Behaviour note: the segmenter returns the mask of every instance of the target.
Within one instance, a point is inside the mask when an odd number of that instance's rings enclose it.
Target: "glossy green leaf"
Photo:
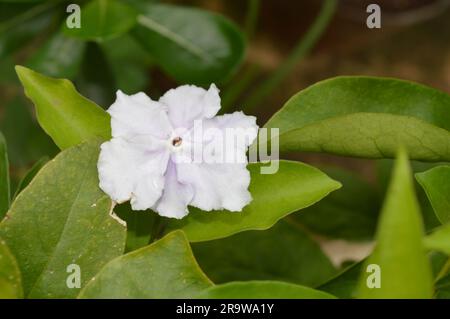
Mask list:
[[[420,209],[415,194],[411,171],[406,153],[402,150],[398,156],[388,192],[381,213],[376,235],[377,243],[374,251],[365,264],[358,286],[358,297],[363,298],[431,298],[433,288],[431,267],[422,242],[423,232],[423,225],[421,220]],[[372,273],[365,272],[367,265],[376,264],[380,269],[381,288],[369,288],[367,282]]]
[[[283,282],[271,281],[248,281],[246,282],[232,282],[211,287],[207,289],[196,297],[198,298],[203,299],[334,299],[335,297],[327,293],[307,287]]]
[[[291,282],[307,286],[315,287],[323,283],[334,275],[336,271],[330,261],[321,250],[318,244],[313,241],[302,229],[282,220],[270,229],[265,231],[248,231],[223,239],[199,243],[194,243],[192,247],[197,260],[201,267],[214,283],[223,283],[231,281],[262,280],[277,280]]]
[[[13,198],[16,198],[21,191],[29,184],[39,171],[48,161],[48,157],[44,157],[39,160],[28,170],[24,176],[20,181],[17,187]]]
[[[234,24],[227,19],[219,15],[198,9],[175,6],[141,2],[136,5],[140,13],[138,17],[138,24],[133,33],[139,41],[155,59],[158,64],[170,75],[180,82],[199,84],[208,84],[212,82],[219,82],[227,78],[236,69],[243,59],[245,48],[244,37]]]
[[[364,261],[360,261],[349,266],[344,269],[338,274],[327,282],[319,287],[319,290],[327,292],[337,297],[342,299],[346,299],[355,298],[358,282]]]
[[[133,8],[119,0],[93,0],[81,9],[81,28],[68,28],[65,24],[64,32],[68,35],[85,40],[94,40],[98,41],[105,40],[118,36],[127,32],[136,24],[136,12]]]
[[[0,221],[4,217],[9,208],[10,202],[10,190],[9,169],[9,165],[7,149],[6,142],[4,136],[0,131]]]
[[[303,163],[287,161],[279,161],[279,171],[274,174],[261,174],[260,168],[268,164],[254,163],[247,165],[251,175],[251,182],[249,188],[253,198],[252,202],[240,212],[219,211],[213,212],[204,212],[190,207],[190,214],[182,220],[169,220],[168,229],[183,229],[190,241],[194,242],[211,240],[226,237],[242,231],[267,229],[274,225],[277,221],[291,213],[314,204],[342,185],[333,180],[319,170]]]
[[[80,95],[75,89],[73,85],[70,81],[63,79],[55,79],[47,77],[21,66],[16,66],[16,70],[20,80],[25,88],[25,93],[33,102],[36,108],[37,117],[39,122],[42,127],[61,149],[67,148],[96,137],[105,139],[109,139],[111,135],[110,128],[110,117],[106,112],[94,103]]]
[[[9,250],[4,241],[0,237],[0,299],[8,299],[23,298],[23,293],[21,283],[21,277],[19,268],[16,261],[14,257]]]
[[[339,77],[320,82],[296,94],[264,126],[279,129],[280,150],[285,152],[299,151],[325,152],[341,155],[374,158],[394,157],[399,145],[403,145],[413,159],[428,161],[450,160],[450,96],[440,91],[417,84],[394,79],[363,77]]]
[[[450,222],[450,166],[439,166],[415,175],[417,180],[423,188],[437,216],[441,223],[445,223]]]
[[[120,219],[126,222],[127,228],[126,253],[148,245],[153,239],[153,232],[158,225],[159,216],[154,212],[150,210],[142,211],[134,211],[132,210],[129,202],[116,206],[114,210]]]
[[[100,270],[107,262],[123,253],[125,242],[125,228],[110,216],[112,202],[98,187],[97,162],[99,143],[89,143],[76,146],[64,151],[42,169],[24,191],[16,199],[11,207],[7,217],[0,225],[0,234],[16,258],[22,274],[25,296],[32,298],[66,298],[75,297],[80,290],[66,286],[69,274],[66,268],[72,264],[79,265],[81,272],[81,282],[82,286]]]
[[[442,226],[430,234],[425,237],[424,242],[425,247],[428,249],[439,251],[444,253],[450,255],[450,224],[447,224]]]
[[[195,260],[185,235],[179,230],[166,236],[162,239],[152,244],[117,258],[107,264],[89,283],[80,293],[79,298],[190,298],[212,285],[211,281],[204,275]]]
[[[52,77],[65,78],[73,79],[77,75],[82,59],[85,46],[85,42],[72,38],[66,36],[60,32],[53,35],[31,58],[26,64],[26,66],[36,71]]]
[[[350,240],[363,240],[372,239],[375,232],[376,224],[381,201],[375,188],[355,174],[349,172],[341,169],[333,168],[323,169],[329,176],[343,184],[342,188],[332,193],[318,203],[299,212],[291,217],[313,232],[331,238],[340,238]]]

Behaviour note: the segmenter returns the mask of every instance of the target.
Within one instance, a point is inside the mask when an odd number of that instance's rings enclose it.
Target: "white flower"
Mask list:
[[[248,190],[250,175],[246,168],[247,162],[245,152],[256,137],[258,128],[255,117],[245,115],[241,112],[219,116],[215,116],[220,108],[220,99],[218,90],[213,83],[207,91],[199,87],[186,85],[168,91],[158,101],[154,101],[142,92],[129,96],[118,90],[117,98],[107,112],[111,115],[112,139],[102,144],[98,164],[100,188],[118,203],[130,200],[133,210],[152,209],[162,216],[181,218],[188,214],[187,205],[194,206],[206,211],[222,209],[233,211],[239,211],[252,200]],[[246,132],[243,145],[234,145],[220,138],[226,136],[230,129],[241,135]],[[198,134],[199,123],[202,128],[211,129],[217,134]],[[222,158],[222,162],[213,162],[206,160],[208,156],[215,158]],[[223,161],[231,152],[232,158],[238,158],[235,162]],[[200,161],[196,152],[200,147],[202,151]]]

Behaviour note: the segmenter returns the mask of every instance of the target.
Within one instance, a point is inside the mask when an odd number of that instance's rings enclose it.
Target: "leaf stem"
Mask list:
[[[248,7],[247,14],[245,20],[245,32],[247,39],[250,39],[253,35],[255,31],[257,25],[259,14],[260,4],[260,0],[248,0]]]
[[[274,74],[263,82],[246,100],[244,104],[244,111],[251,112],[253,108],[266,98],[286,77],[293,69],[298,62],[311,50],[325,30],[331,20],[332,16],[333,16],[337,6],[337,0],[325,0],[317,17],[307,32],[305,36],[301,38],[288,57],[281,65]]]

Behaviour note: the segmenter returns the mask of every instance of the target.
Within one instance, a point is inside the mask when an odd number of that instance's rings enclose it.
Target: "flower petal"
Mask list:
[[[215,85],[211,84],[210,88],[207,91],[202,88],[191,85],[184,85],[168,91],[158,100],[166,106],[170,121],[173,127],[178,128],[184,128],[188,129],[192,127],[195,119],[211,118],[216,115],[220,108],[220,100],[219,91]]]
[[[219,160],[223,163],[247,163],[247,158],[246,153],[248,148],[256,138],[258,133],[258,126],[256,123],[256,117],[246,115],[242,112],[235,112],[231,114],[227,114],[209,119],[203,121],[203,157],[206,162],[213,163]],[[195,140],[195,131],[193,134]]]
[[[160,215],[162,216],[180,219],[187,215],[189,212],[187,208],[188,205],[192,199],[194,194],[192,187],[188,185],[179,182],[177,178],[177,173],[175,164],[171,161],[169,161],[168,167],[166,172],[164,190],[162,195],[153,209]]]
[[[191,163],[187,164],[183,163],[177,163],[178,181],[192,186],[194,190],[194,196],[190,204],[191,205],[206,211],[222,209],[226,209],[232,211],[239,211],[251,201],[251,195],[248,190],[250,179],[250,174],[246,168],[246,164],[213,164],[203,163],[199,164]]]
[[[112,136],[128,138],[138,135],[151,135],[163,139],[169,138],[172,130],[166,111],[159,103],[150,99],[146,94],[141,92],[133,95],[127,95],[118,90],[116,101],[109,107],[108,112],[111,116],[111,120]]]
[[[144,210],[153,206],[160,197],[164,186],[164,176],[169,156],[169,152],[163,143],[147,135],[144,145],[142,140],[137,139],[131,142],[122,138],[115,138],[102,144],[98,164],[100,187],[107,194],[115,201],[120,203],[131,199],[131,205],[134,210]]]

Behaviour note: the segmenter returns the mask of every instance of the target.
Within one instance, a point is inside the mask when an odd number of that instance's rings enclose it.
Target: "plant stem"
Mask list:
[[[245,21],[245,32],[247,39],[250,39],[253,35],[257,25],[259,13],[260,4],[260,0],[248,0],[248,6],[247,15]]]
[[[256,65],[252,64],[247,67],[240,75],[239,79],[237,79],[225,92],[222,98],[222,106],[221,113],[227,113],[231,110],[235,108],[234,104],[239,97],[249,86],[258,74],[259,74],[260,68]]]
[[[298,62],[311,50],[325,30],[329,23],[337,7],[337,0],[325,0],[316,19],[306,34],[298,43],[285,61],[281,65],[274,74],[262,83],[246,100],[244,104],[244,111],[251,112],[251,110],[268,96],[282,81],[293,69]]]
[[[27,20],[39,15],[44,12],[52,8],[61,2],[62,2],[62,0],[58,0],[56,1],[52,1],[38,5],[37,5],[26,11],[22,13],[17,15],[1,24],[0,25],[0,33],[2,33],[13,27],[22,23]]]
[[[449,272],[450,268],[450,258],[448,258],[446,262],[439,272],[437,276],[436,277],[435,282],[437,282],[441,279]]]

